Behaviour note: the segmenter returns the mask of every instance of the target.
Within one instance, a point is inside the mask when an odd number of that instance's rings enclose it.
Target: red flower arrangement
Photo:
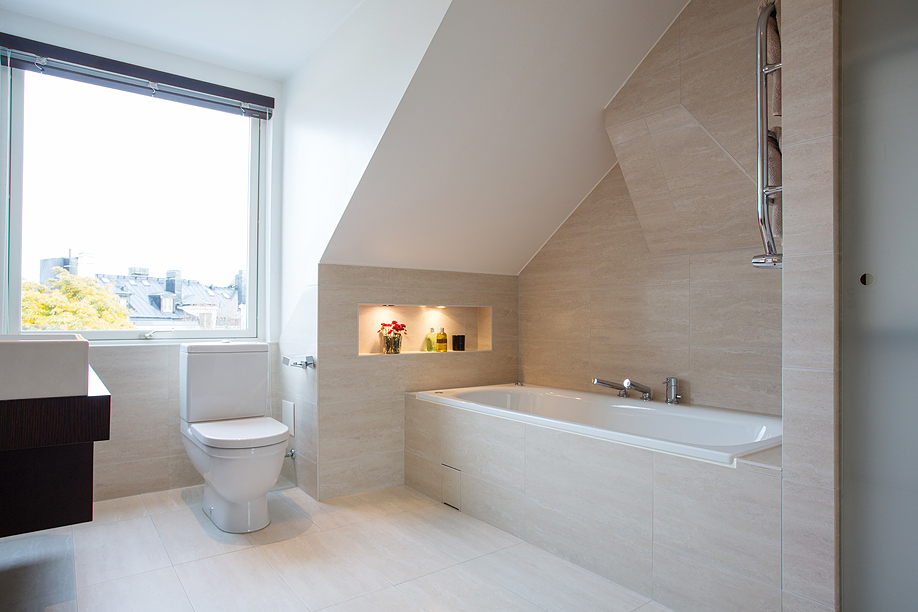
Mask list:
[[[382,323],[379,333],[390,336],[397,335],[407,335],[407,329],[406,325],[398,323],[399,322],[393,320],[391,323]]]

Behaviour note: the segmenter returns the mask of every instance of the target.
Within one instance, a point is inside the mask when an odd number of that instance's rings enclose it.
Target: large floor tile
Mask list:
[[[73,528],[73,540],[76,586],[82,587],[170,566],[172,564],[149,516],[98,525],[77,526]]]
[[[518,544],[520,540],[500,530],[444,504],[439,504],[395,516],[390,519],[393,523],[410,530],[432,545],[462,562],[511,546]]]
[[[649,599],[529,544],[520,544],[470,561],[464,564],[545,610],[557,610],[591,612],[597,611],[620,612],[631,612],[647,603]]]
[[[127,610],[134,612],[192,612],[193,609],[173,568],[169,567],[81,588],[77,591],[77,600],[80,612],[121,612]]]
[[[424,612],[424,610],[396,588],[392,587],[328,608],[322,612]]]
[[[179,564],[247,548],[252,546],[245,535],[226,533],[217,528],[200,507],[195,510],[188,509],[156,514],[151,517],[164,546],[173,564]]]
[[[326,530],[333,529],[369,520],[368,516],[359,509],[354,507],[349,497],[337,498],[320,502],[298,488],[284,491],[279,493],[311,518],[319,528]]]
[[[271,523],[261,530],[246,534],[246,538],[254,545],[258,546],[295,538],[301,534],[314,532],[319,530],[310,517],[301,511],[295,504],[291,503],[280,493],[268,493],[268,511]]]
[[[387,519],[379,519],[335,529],[329,532],[349,550],[393,584],[398,584],[456,564],[457,560],[429,544],[409,530],[398,525]]]
[[[122,520],[138,518],[149,514],[140,495],[132,496],[100,501],[93,503],[93,524],[103,524]]]
[[[418,578],[400,585],[399,589],[427,610],[448,610],[452,612],[510,612],[515,611],[542,612],[542,609],[512,592],[467,567],[460,565]]]
[[[435,500],[405,486],[398,486],[350,496],[338,499],[343,503],[348,505],[371,519],[387,516],[419,509],[437,504]]]
[[[72,536],[68,530],[56,530],[0,539],[0,610],[54,609],[55,605],[65,604],[75,598],[75,584]]]
[[[259,551],[262,555],[300,599],[313,611],[347,601],[391,586],[383,577],[350,552],[329,533],[304,534],[297,538],[260,547]]]
[[[204,485],[198,485],[189,487],[173,489],[151,493],[145,493],[141,497],[150,515],[178,510],[198,508],[202,505]]]
[[[196,561],[177,566],[175,570],[196,612],[248,612],[254,610],[276,610],[308,612],[308,609],[255,549],[247,549],[228,554]]]

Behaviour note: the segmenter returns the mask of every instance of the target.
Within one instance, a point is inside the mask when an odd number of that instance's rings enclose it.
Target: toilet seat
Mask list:
[[[203,445],[216,448],[232,449],[264,447],[287,441],[289,431],[287,426],[269,417],[253,417],[248,418],[201,422],[189,424],[189,430],[193,437]]]

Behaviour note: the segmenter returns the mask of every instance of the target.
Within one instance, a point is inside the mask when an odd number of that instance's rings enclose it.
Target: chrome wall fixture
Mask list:
[[[285,355],[282,358],[282,364],[293,367],[300,367],[302,368],[315,367],[315,360],[313,356],[305,355],[293,355],[289,356]]]
[[[769,206],[772,202],[772,196],[782,192],[782,185],[768,185],[768,159],[767,76],[782,69],[781,63],[771,64],[767,63],[767,30],[769,18],[777,12],[773,2],[760,11],[756,29],[757,45],[757,207],[759,226],[761,231],[765,253],[752,259],[754,267],[778,269],[782,268],[782,254],[777,251],[771,220]]]

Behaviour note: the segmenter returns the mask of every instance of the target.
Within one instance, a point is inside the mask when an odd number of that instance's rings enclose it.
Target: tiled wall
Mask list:
[[[94,443],[94,500],[101,500],[203,483],[203,479],[191,463],[184,448],[180,431],[179,400],[179,344],[153,344],[145,346],[108,346],[92,345],[90,349],[90,364],[112,395],[110,440]],[[276,367],[272,365],[271,395],[272,415],[276,404]],[[271,345],[271,364],[277,363],[277,346]],[[287,460],[284,468],[289,472],[293,465]]]
[[[406,483],[430,496],[441,499],[443,463],[461,471],[459,498],[461,510],[679,611],[734,612],[781,610],[781,469],[743,464],[734,469],[420,400],[406,395]]]
[[[838,4],[832,0],[795,0],[782,3],[782,39],[785,107],[784,114],[784,170],[785,228],[783,280],[784,408],[783,483],[783,564],[784,610],[789,612],[838,609],[838,434],[839,338],[838,327],[839,288],[838,161],[839,139],[838,83],[839,21]]]
[[[521,369],[523,381],[587,390],[593,376],[619,381],[629,377],[652,387],[662,397],[664,377],[677,376],[686,402],[773,414],[781,414],[781,272],[752,269],[750,261],[762,248],[754,213],[755,114],[754,35],[758,0],[692,0],[606,109],[607,129],[619,162],[558,230],[520,274]]]
[[[404,395],[406,391],[515,382],[518,374],[518,350],[517,277],[507,276],[321,264],[319,268],[318,303],[317,395],[315,423],[317,477],[316,496],[322,499],[404,484]],[[358,356],[358,304],[413,304],[490,306],[492,310],[492,351]],[[426,334],[426,329],[409,330],[409,334]]]

